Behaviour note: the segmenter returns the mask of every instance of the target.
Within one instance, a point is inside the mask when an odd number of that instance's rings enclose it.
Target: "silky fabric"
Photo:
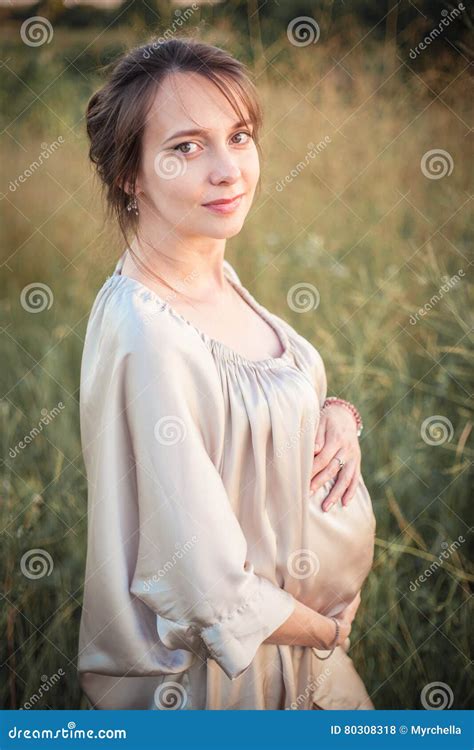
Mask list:
[[[323,662],[310,647],[269,644],[264,641],[292,614],[297,599],[327,616],[340,614],[360,590],[373,564],[376,521],[365,482],[360,477],[352,502],[345,508],[339,502],[326,513],[320,507],[336,479],[310,494],[314,443],[327,388],[326,371],[318,350],[287,323],[258,303],[241,282],[232,266],[224,260],[224,273],[235,290],[277,332],[282,348],[281,356],[250,360],[198,329],[147,286],[121,273],[126,251],[96,296],[88,321],[81,367],[80,398],[81,441],[88,483],[88,541],[78,659],[79,681],[94,709],[374,709],[372,703],[348,653],[349,640]]]

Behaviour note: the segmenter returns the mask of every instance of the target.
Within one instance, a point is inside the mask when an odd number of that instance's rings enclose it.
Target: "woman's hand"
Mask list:
[[[352,601],[345,608],[340,614],[336,616],[336,619],[341,620],[348,623],[352,625],[354,619],[361,601],[361,595],[360,590]]]
[[[352,625],[354,619],[361,601],[360,590],[352,601],[336,618],[338,620],[340,628],[340,633],[338,641],[338,645],[342,646],[346,652],[349,650],[350,644],[349,636],[350,636]]]
[[[361,454],[357,432],[357,426],[354,417],[345,407],[334,404],[328,407],[321,413],[319,425],[315,441],[314,454],[310,491],[314,492],[329,480],[337,475],[337,480],[322,505],[323,511],[327,511],[336,502],[341,498],[344,507],[353,499],[360,477]],[[346,464],[340,469],[339,462],[334,458],[337,454]]]

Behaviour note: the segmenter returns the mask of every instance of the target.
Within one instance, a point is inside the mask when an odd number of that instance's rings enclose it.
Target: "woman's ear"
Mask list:
[[[134,189],[132,189],[130,181],[126,180],[121,186],[117,181],[117,185],[125,192],[129,195],[133,194],[138,195],[142,192],[140,180],[136,179],[135,181],[135,185]]]

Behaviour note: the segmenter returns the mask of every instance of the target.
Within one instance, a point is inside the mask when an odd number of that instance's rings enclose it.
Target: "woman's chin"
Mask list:
[[[213,224],[208,226],[207,231],[203,231],[203,235],[211,237],[214,239],[229,239],[239,234],[243,225],[243,221],[229,221],[228,223],[222,222],[221,226]]]

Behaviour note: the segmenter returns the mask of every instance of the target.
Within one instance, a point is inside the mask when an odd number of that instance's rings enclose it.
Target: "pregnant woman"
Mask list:
[[[360,416],[352,403],[328,399],[325,368],[319,352],[286,322],[257,303],[224,256],[226,240],[240,232],[259,183],[259,137],[261,114],[257,94],[242,64],[220,48],[178,38],[129,51],[114,66],[105,85],[90,99],[86,117],[91,157],[104,187],[108,207],[123,233],[126,248],[97,295],[88,322],[81,371],[81,436],[88,483],[88,546],[78,661],[80,683],[93,709],[374,709],[373,705],[348,653],[350,628],[373,560],[375,521],[370,498],[360,472]]]

